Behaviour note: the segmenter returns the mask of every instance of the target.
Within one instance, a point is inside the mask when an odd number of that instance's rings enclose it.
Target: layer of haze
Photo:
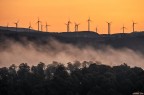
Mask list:
[[[54,61],[60,62],[62,63],[73,62],[77,60],[82,62],[83,61],[91,61],[95,62],[97,61],[107,65],[113,66],[118,65],[125,63],[126,63],[130,66],[135,67],[133,66],[138,66],[144,68],[144,55],[142,54],[126,48],[120,49],[114,49],[111,47],[106,46],[104,49],[93,49],[92,47],[88,46],[84,47],[81,49],[76,46],[70,44],[66,44],[58,42],[54,40],[52,40],[44,46],[38,46],[30,42],[25,45],[12,41],[8,41],[6,42],[7,48],[4,49],[0,51],[0,67],[5,66],[11,66],[9,65],[14,64],[18,65],[21,63],[27,63],[30,65],[35,65],[39,63],[39,62],[43,62],[46,64],[52,63]]]
[[[112,33],[117,33],[122,31],[121,28],[124,24],[127,28],[126,32],[131,32],[132,30],[132,20],[133,20],[138,23],[135,28],[136,28],[136,31],[143,31],[144,29],[144,8],[143,3],[144,5],[144,0],[0,0],[0,25],[2,26],[6,26],[8,22],[10,27],[11,26],[15,27],[14,23],[18,20],[19,20],[19,27],[23,27],[28,28],[29,24],[30,21],[31,23],[33,28],[37,30],[37,25],[36,23],[38,16],[42,22],[43,25],[45,25],[46,21],[52,26],[48,29],[51,31],[58,32],[62,31],[66,31],[66,27],[65,24],[70,18],[71,22],[72,20],[71,31],[74,31],[74,22],[80,23],[79,31],[80,30],[87,30],[87,20],[90,16],[92,20],[91,25],[91,30],[95,31],[95,27],[97,26],[98,28],[98,32],[101,33],[107,33],[107,26],[106,21],[112,21],[112,27],[111,25],[112,31],[111,29]]]

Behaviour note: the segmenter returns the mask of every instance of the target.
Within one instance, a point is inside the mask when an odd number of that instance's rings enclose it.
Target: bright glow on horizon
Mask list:
[[[38,17],[44,26],[46,22],[50,25],[49,30],[49,31],[58,32],[62,31],[62,32],[66,31],[66,27],[65,23],[70,19],[72,23],[70,26],[70,30],[74,32],[74,24],[75,22],[80,23],[79,29],[80,31],[87,30],[87,19],[90,17],[92,21],[91,24],[91,30],[94,31],[97,25],[98,29],[98,33],[107,33],[107,25],[106,21],[112,21],[111,30],[112,33],[117,33],[122,32],[123,23],[127,29],[125,32],[132,32],[132,20],[133,20],[138,24],[134,27],[136,31],[143,31],[144,29],[144,8],[143,3],[144,5],[144,0],[1,0],[0,3],[0,25],[2,26],[6,26],[9,22],[9,26],[13,27],[16,25],[13,23],[19,20],[19,24],[18,27],[23,27],[28,28],[29,24],[30,21],[33,28],[37,30],[37,24],[36,24]]]

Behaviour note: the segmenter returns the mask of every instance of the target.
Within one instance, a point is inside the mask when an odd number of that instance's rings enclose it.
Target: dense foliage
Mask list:
[[[144,70],[138,67],[135,67],[131,68],[125,64],[118,66],[113,66],[113,67],[105,65],[99,64],[97,61],[96,63],[92,62],[87,62],[85,61],[81,63],[77,61],[73,63],[67,63],[67,65],[63,65],[63,64],[56,62],[51,63],[53,64],[45,65],[45,64],[41,62],[36,66],[28,66],[28,64],[24,63],[23,63],[18,66],[14,65],[14,64],[7,68],[7,67],[0,68],[0,95],[132,95],[133,92],[139,91],[144,92]]]

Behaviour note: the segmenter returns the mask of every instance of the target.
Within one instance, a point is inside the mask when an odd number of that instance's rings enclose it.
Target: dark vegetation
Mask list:
[[[30,67],[27,63],[23,63],[18,66],[12,65],[10,67],[6,67],[0,68],[0,95],[131,95],[133,92],[138,91],[144,92],[144,71],[143,69],[138,67],[134,67],[132,68],[125,64],[118,66],[113,66],[113,67],[101,64],[97,62],[96,63],[92,62],[87,62],[85,61],[81,63],[78,60],[73,63],[68,62],[66,66],[62,64],[57,62],[53,62],[52,64],[45,65],[45,64],[41,62],[36,66],[32,66]]]

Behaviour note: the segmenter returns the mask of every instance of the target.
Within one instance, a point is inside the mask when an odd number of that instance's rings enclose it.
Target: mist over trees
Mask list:
[[[113,67],[106,65],[104,65],[98,62],[88,62],[86,61],[82,62],[76,61],[72,63],[70,62],[65,65],[61,63],[55,61],[51,64],[46,65],[46,64],[41,62],[35,66],[30,66],[26,63],[23,63],[18,66],[14,64],[8,67],[4,67],[0,68],[0,95],[130,95],[134,92],[139,91],[144,92],[144,71],[142,68],[136,67],[131,68],[131,67],[126,64],[124,64],[117,66],[113,66]]]

